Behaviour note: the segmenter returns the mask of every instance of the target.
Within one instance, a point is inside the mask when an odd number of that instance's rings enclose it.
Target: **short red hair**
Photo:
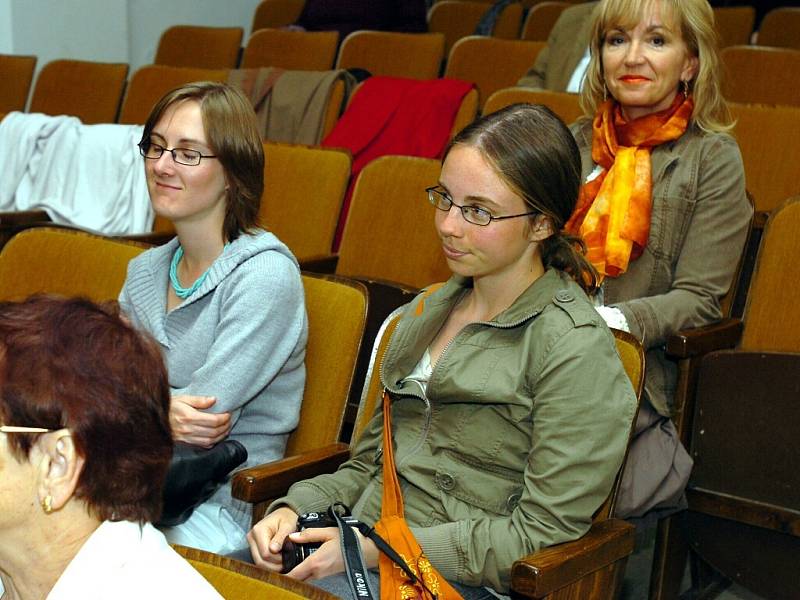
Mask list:
[[[90,511],[101,520],[152,522],[159,518],[162,507],[162,491],[173,447],[169,422],[170,393],[166,371],[158,345],[122,319],[115,303],[101,306],[85,299],[67,299],[50,296],[35,296],[21,303],[0,302],[0,420],[3,424],[70,430],[78,452],[86,460],[74,496],[85,501]],[[10,451],[20,461],[28,459],[31,448],[40,434],[12,434],[7,436]]]

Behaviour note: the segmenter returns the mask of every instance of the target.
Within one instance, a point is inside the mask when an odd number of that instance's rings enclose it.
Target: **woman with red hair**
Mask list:
[[[164,479],[173,449],[169,420],[169,387],[158,345],[135,331],[114,312],[85,300],[35,297],[22,303],[0,303],[0,597],[7,599],[193,598],[218,599],[222,597],[187,563],[172,550],[161,533],[150,524],[160,517]]]

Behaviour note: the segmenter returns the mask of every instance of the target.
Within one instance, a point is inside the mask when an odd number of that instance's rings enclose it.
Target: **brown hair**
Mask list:
[[[264,153],[255,114],[251,104],[241,91],[226,84],[217,82],[197,82],[184,85],[169,92],[155,105],[144,126],[141,144],[149,144],[152,131],[164,112],[174,104],[189,100],[197,101],[200,106],[204,127],[210,148],[224,169],[228,189],[223,234],[226,240],[232,241],[242,233],[248,233],[256,226],[263,191]]]
[[[513,104],[476,121],[460,132],[447,147],[444,156],[456,145],[465,145],[477,149],[502,180],[534,210],[547,216],[552,222],[555,232],[542,243],[542,259],[544,266],[556,268],[567,273],[589,293],[596,287],[597,273],[584,256],[585,248],[583,241],[562,231],[563,227],[575,208],[579,192],[581,167],[579,151],[573,136],[561,120],[549,109],[543,105]]]
[[[727,104],[721,92],[721,63],[718,50],[718,36],[715,28],[713,11],[707,0],[602,0],[593,13],[594,21],[591,32],[590,45],[591,57],[581,92],[581,105],[587,115],[593,116],[604,97],[605,85],[602,61],[602,50],[608,31],[616,27],[634,27],[657,2],[664,9],[662,13],[665,23],[671,22],[679,27],[681,35],[690,55],[698,58],[698,71],[688,84],[693,96],[694,104],[692,120],[701,130],[709,132],[724,132],[733,128],[733,121]]]
[[[173,448],[169,419],[170,391],[165,369],[157,343],[135,330],[117,314],[116,305],[100,306],[85,299],[65,299],[52,296],[35,296],[21,303],[0,302],[0,422],[11,425],[69,430],[84,464],[74,495],[85,501],[90,512],[101,520],[157,521],[161,513],[163,487]],[[6,435],[11,453],[19,461],[28,460],[31,449],[41,434],[14,434]]]

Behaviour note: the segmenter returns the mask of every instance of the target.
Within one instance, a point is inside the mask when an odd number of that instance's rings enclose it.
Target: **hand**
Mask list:
[[[292,578],[304,581],[309,579],[315,580],[344,571],[344,562],[341,551],[338,528],[330,527],[328,528],[312,528],[299,532],[290,533],[289,537],[293,543],[323,542],[319,548],[301,563],[291,570],[287,575]],[[374,568],[378,566],[378,549],[372,540],[363,536],[358,530],[353,529],[361,547],[366,568]]]
[[[285,538],[297,529],[298,514],[288,507],[280,507],[265,517],[248,532],[247,537],[253,560],[256,566],[272,571],[280,572],[283,566],[281,551]]]
[[[174,440],[207,448],[212,446],[226,438],[230,432],[231,424],[230,413],[210,413],[204,411],[215,404],[217,398],[201,396],[178,395],[171,398],[170,409],[170,423]]]

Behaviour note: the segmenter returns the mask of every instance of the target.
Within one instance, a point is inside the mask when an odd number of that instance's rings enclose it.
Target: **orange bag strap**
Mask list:
[[[404,511],[402,494],[398,477],[395,467],[391,425],[391,403],[388,391],[384,388],[383,399],[383,463],[383,488],[381,518],[394,516],[404,518]]]
[[[381,517],[374,529],[406,564],[406,569],[401,569],[383,551],[379,556],[381,600],[396,599],[407,600],[411,599],[462,600],[460,595],[430,563],[404,519],[403,499],[399,480],[395,465],[391,424],[391,400],[388,392],[384,387],[383,396],[383,491],[381,513]],[[412,581],[402,572],[409,569],[418,581]]]

